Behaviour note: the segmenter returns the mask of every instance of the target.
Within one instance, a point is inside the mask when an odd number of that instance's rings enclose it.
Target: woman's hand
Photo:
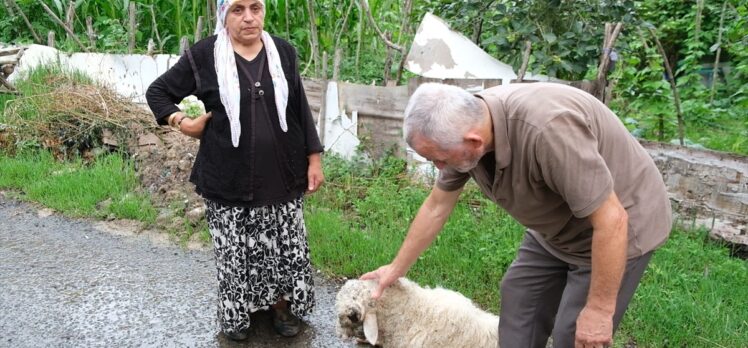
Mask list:
[[[182,119],[176,121],[181,123],[178,128],[180,132],[193,138],[200,139],[203,133],[206,124],[208,120],[212,117],[212,113],[209,112],[198,117],[193,119],[188,117],[185,114]]]
[[[310,194],[316,192],[320,188],[324,181],[324,175],[322,170],[322,166],[321,153],[316,153],[308,156],[308,163],[309,161],[307,176],[308,174],[308,186],[306,194]]]

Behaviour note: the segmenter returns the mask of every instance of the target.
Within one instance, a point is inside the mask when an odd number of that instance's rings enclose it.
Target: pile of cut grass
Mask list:
[[[91,79],[79,72],[66,72],[53,65],[30,71],[25,78],[16,83],[20,95],[3,95],[0,117],[0,174],[0,189],[10,189],[17,198],[36,201],[70,216],[91,216],[135,219],[150,223],[155,220],[156,212],[148,196],[142,193],[133,164],[124,153],[104,151],[84,160],[79,152],[69,152],[59,146],[83,143],[78,139],[65,139],[69,131],[63,125],[85,117],[85,122],[77,122],[86,133],[83,137],[87,138],[101,128],[100,124],[120,124],[138,116],[112,115],[127,108],[119,99],[111,96],[109,91],[93,84]],[[95,108],[106,109],[112,113],[100,115]],[[97,98],[97,102],[89,102],[93,97]]]

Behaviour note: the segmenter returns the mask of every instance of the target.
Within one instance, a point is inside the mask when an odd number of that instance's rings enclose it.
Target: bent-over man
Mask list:
[[[420,208],[396,257],[391,263],[360,277],[377,280],[379,285],[371,296],[378,298],[386,287],[404,275],[435,238],[451,213],[466,182],[472,177],[483,192],[527,228],[516,258],[505,274],[500,287],[502,303],[500,314],[499,335],[501,347],[545,347],[550,335],[554,347],[603,347],[611,344],[613,335],[654,251],[666,241],[671,229],[671,207],[662,178],[650,156],[610,110],[594,97],[580,90],[559,84],[533,83],[494,87],[473,95],[457,87],[438,84],[423,84],[412,96],[407,107],[404,128],[407,143],[419,154],[432,162],[440,171],[436,184]]]

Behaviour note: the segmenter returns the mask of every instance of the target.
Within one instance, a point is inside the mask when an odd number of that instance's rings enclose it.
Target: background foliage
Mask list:
[[[368,5],[377,24],[395,43],[408,48],[421,18],[428,12],[433,12],[495,57],[519,69],[526,40],[533,46],[529,67],[531,73],[569,80],[578,80],[595,76],[600,56],[605,22],[622,22],[624,26],[616,44],[618,60],[610,78],[614,86],[611,106],[636,136],[670,142],[677,135],[672,92],[650,28],[660,40],[674,69],[686,125],[686,144],[748,154],[748,8],[744,1],[618,0],[533,0],[523,1],[501,0],[413,0],[410,12],[405,10],[405,0],[367,0]],[[331,76],[335,48],[342,50],[341,79],[376,84],[395,76],[402,56],[386,46],[366,19],[359,0],[332,1],[286,0],[267,0],[266,29],[292,42],[298,50],[306,76]],[[212,0],[74,0],[75,14],[72,21],[74,30],[85,44],[98,51],[125,52],[128,40],[128,5],[133,2],[137,10],[136,52],[146,52],[149,39],[154,39],[156,53],[178,53],[179,37],[186,36],[193,43],[200,16],[205,18],[199,37],[206,37],[212,33],[215,23],[209,14]],[[8,16],[11,1],[15,2],[29,18],[35,31],[44,39],[48,31],[55,31],[59,47],[70,50],[80,50],[59,25],[55,24],[44,11],[40,0],[0,0],[0,42],[31,43],[33,36],[19,15]],[[69,2],[64,0],[42,0],[61,18],[65,18]],[[94,44],[86,41],[86,17],[91,17],[97,38]],[[320,57],[315,59],[312,48],[312,23],[316,29]],[[717,50],[721,55],[716,80],[711,81]]]

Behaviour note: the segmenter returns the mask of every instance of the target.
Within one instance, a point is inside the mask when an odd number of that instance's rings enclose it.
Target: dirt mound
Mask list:
[[[136,145],[130,147],[130,152],[135,160],[137,173],[144,188],[151,194],[156,204],[162,207],[171,206],[177,215],[184,214],[193,225],[198,223],[202,217],[195,210],[202,210],[202,201],[194,191],[194,185],[188,181],[199,144],[198,140],[186,136],[170,128],[163,127],[144,134],[139,137]]]
[[[36,86],[26,86],[31,92],[21,95],[9,102],[5,112],[6,125],[0,124],[0,146],[7,152],[13,153],[28,147],[41,147],[49,150],[60,160],[79,156],[89,161],[104,153],[119,152],[134,160],[143,191],[150,193],[159,215],[156,223],[165,229],[180,234],[186,223],[197,227],[203,220],[202,201],[194,192],[194,187],[188,180],[199,144],[197,140],[184,135],[170,128],[158,126],[151,112],[146,108],[121,97],[114,91],[70,75],[54,74],[46,77]]]

